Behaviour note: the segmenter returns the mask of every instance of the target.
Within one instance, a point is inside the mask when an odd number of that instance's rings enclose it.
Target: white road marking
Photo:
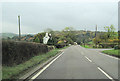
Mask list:
[[[104,74],[112,81],[114,81],[112,77],[111,77],[104,71],[99,67],[96,67]]]
[[[117,57],[111,56],[103,53],[99,53],[101,54],[109,57],[112,58],[119,60]]]
[[[56,60],[65,52],[63,52],[53,60],[41,70],[34,76],[30,79],[35,79],[36,78],[45,70]]]
[[[92,62],[92,60],[91,60],[87,57],[85,55],[85,57],[88,61]]]

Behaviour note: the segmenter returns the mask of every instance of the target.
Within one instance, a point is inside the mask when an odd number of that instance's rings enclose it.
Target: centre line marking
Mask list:
[[[92,60],[91,60],[87,57],[85,55],[85,57],[88,61],[92,62]]]
[[[96,67],[104,74],[112,81],[114,81],[112,77],[111,77],[104,71],[99,67]]]
[[[36,78],[45,70],[55,61],[65,52],[62,52],[61,54],[54,59],[47,65],[34,76],[30,79],[35,79]]]

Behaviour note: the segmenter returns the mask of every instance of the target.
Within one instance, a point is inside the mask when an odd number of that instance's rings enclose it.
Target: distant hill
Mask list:
[[[10,37],[11,38],[15,36],[19,36],[17,34],[13,33],[0,33],[0,37],[2,34],[2,38],[6,38]]]
[[[1,35],[3,39],[4,37],[5,39],[9,37],[11,38],[15,36],[18,36],[18,34],[12,33],[0,33],[0,37]],[[34,36],[34,34],[23,34],[20,36],[25,36],[29,35]]]
[[[20,36],[25,36],[29,35],[34,36],[36,34],[23,34]]]

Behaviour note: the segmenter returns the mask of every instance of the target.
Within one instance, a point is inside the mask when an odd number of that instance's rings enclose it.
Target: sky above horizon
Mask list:
[[[66,27],[74,27],[74,29],[79,30],[89,30],[94,31],[97,24],[99,32],[100,31],[104,31],[104,27],[106,26],[110,26],[112,23],[116,29],[117,32],[118,28],[118,3],[116,2],[96,2],[92,1],[94,2],[6,2],[2,3],[2,32],[7,32],[18,33],[18,20],[17,16],[20,15],[21,17],[21,31],[23,34],[32,33],[38,33],[43,31],[47,28],[50,28],[54,30],[61,30],[65,28]]]

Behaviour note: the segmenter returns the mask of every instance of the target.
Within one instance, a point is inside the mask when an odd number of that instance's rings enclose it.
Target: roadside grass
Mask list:
[[[89,42],[87,43],[89,44],[95,44],[91,41]]]
[[[87,45],[83,46],[85,45],[81,45],[82,47],[87,48],[93,48]]]
[[[103,53],[114,56],[119,57],[120,57],[120,50],[105,50],[101,52]]]
[[[34,66],[35,65],[40,64],[46,61],[51,57],[55,56],[59,51],[59,49],[56,49],[52,50],[49,52],[45,54],[40,55],[32,57],[32,58],[24,63],[14,66],[11,67],[5,66],[2,67],[2,79],[16,79],[18,78],[12,76],[17,76],[18,75],[22,72]]]

